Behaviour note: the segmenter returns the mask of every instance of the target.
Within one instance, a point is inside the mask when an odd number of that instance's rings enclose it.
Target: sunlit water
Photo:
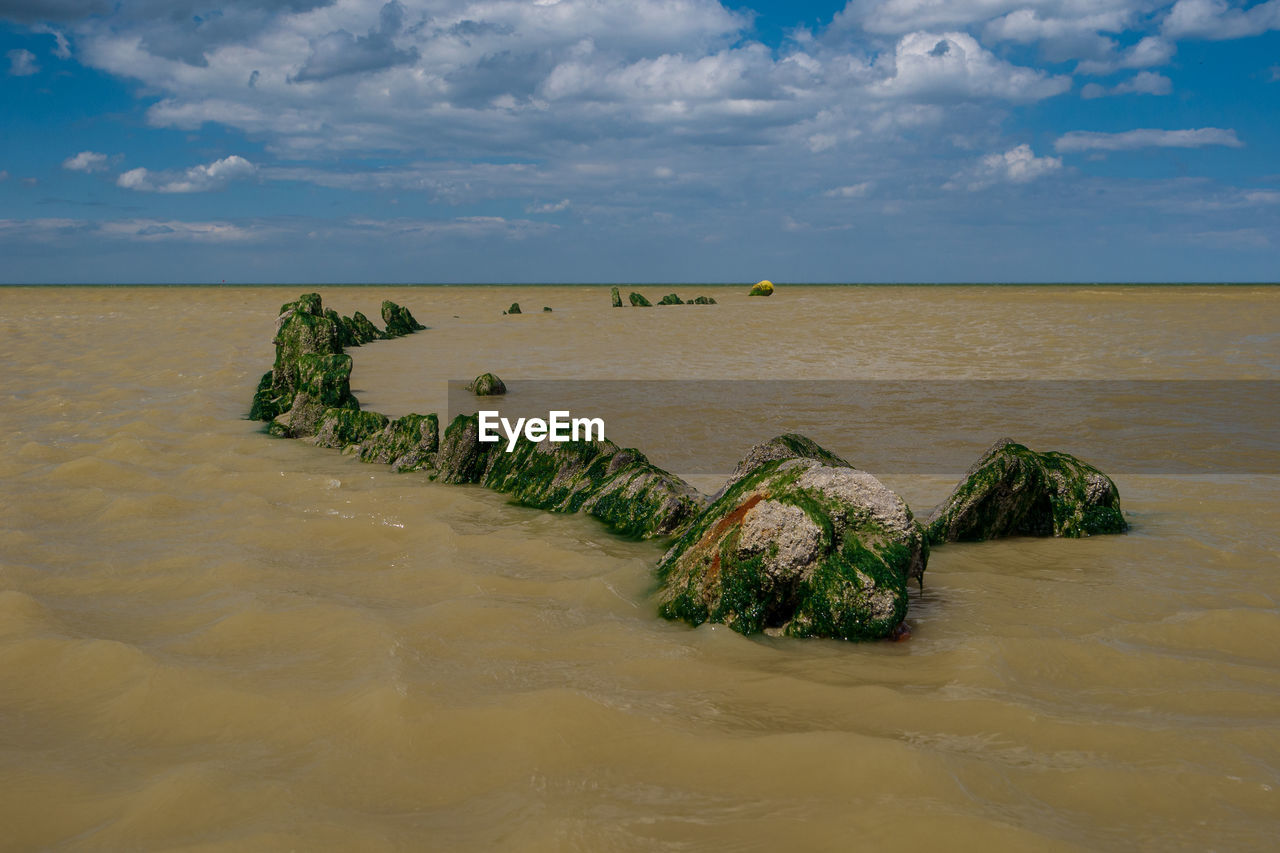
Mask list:
[[[6,288],[0,301],[0,849],[598,850],[871,849],[1268,849],[1280,835],[1280,479],[1264,464],[1197,476],[1115,474],[1133,531],[1081,541],[1019,539],[936,549],[921,593],[912,593],[908,642],[863,644],[742,637],[722,627],[691,628],[656,618],[651,571],[663,544],[618,539],[592,519],[527,510],[481,488],[439,485],[299,442],[272,439],[243,417],[259,375],[270,365],[274,313],[302,288]],[[719,306],[613,311],[606,288],[319,288],[328,306],[376,317],[383,297],[406,304],[430,331],[354,350],[353,386],[365,407],[390,413],[445,410],[445,382],[490,370],[519,379],[987,379],[1276,379],[1280,374],[1280,288],[787,287],[768,300],[745,298],[744,289],[676,288],[716,296]],[[950,477],[876,471],[923,515],[948,492]],[[857,460],[836,413],[814,429],[827,445]],[[517,298],[529,314],[501,316]]]

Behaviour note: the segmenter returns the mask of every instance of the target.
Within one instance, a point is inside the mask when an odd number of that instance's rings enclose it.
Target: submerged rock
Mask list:
[[[478,376],[466,386],[466,390],[478,396],[485,396],[504,395],[507,391],[505,384],[496,374],[486,372]]]
[[[677,294],[673,292],[665,296],[659,301],[658,305],[676,305],[685,304],[684,301],[679,298]]]
[[[651,303],[641,294],[637,292],[631,292],[629,295],[629,301],[633,307],[652,307]]]
[[[550,313],[554,310],[550,307],[546,306],[544,306],[542,310],[545,313]]]
[[[341,449],[358,444],[370,436],[382,430],[388,424],[388,418],[379,412],[332,408],[324,412],[316,431],[314,443],[322,447]]]
[[[711,504],[678,539],[658,566],[660,614],[691,623],[720,622],[745,635],[767,631],[792,636],[867,640],[893,636],[908,612],[907,580],[922,577],[929,552],[922,529],[903,500],[871,475],[852,467],[801,436],[782,436],[753,450],[739,468],[748,471]],[[814,458],[768,458],[794,442]]]
[[[612,307],[623,307],[623,303],[621,299],[619,288],[615,286],[611,288],[611,293]]]
[[[381,316],[386,328],[385,337],[392,338],[408,335],[416,331],[423,330],[427,327],[417,322],[408,309],[388,300],[384,300],[381,307]]]
[[[537,443],[520,438],[511,452],[506,452],[505,443],[480,443],[477,416],[458,416],[446,429],[436,459],[437,479],[451,483],[477,483],[509,495],[524,505],[556,512],[583,512],[599,519],[619,533],[645,538],[673,533],[689,522],[704,505],[704,498],[685,481],[653,465],[636,449],[622,449],[609,440],[554,442],[547,440]]]
[[[774,291],[774,285],[769,280],[762,280],[753,286],[749,292],[749,296],[770,296]]]
[[[717,304],[714,298],[706,296],[699,296],[692,300],[687,304],[696,304],[700,305],[711,304]]]
[[[1068,454],[1056,452],[1037,453],[1006,438],[993,445],[969,470],[948,498],[933,513],[927,525],[930,542],[977,541],[1016,535],[1072,537],[1124,532],[1128,528],[1121,511],[1118,490],[1108,475]]]
[[[513,302],[505,314],[522,314],[522,311],[518,302]]]
[[[438,419],[435,414],[409,414],[389,422],[381,431],[362,439],[359,455],[362,461],[374,463],[390,464],[394,472],[418,470],[433,466],[439,443]]]

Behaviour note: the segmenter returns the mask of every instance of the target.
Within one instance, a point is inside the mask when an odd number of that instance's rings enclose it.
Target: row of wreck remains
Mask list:
[[[680,478],[652,464],[638,449],[621,448],[609,440],[533,443],[522,437],[511,452],[479,439],[477,415],[458,415],[441,433],[436,414],[411,414],[395,419],[362,409],[348,386],[353,361],[344,348],[424,330],[407,309],[388,301],[382,304],[383,333],[358,312],[349,319],[323,307],[319,294],[311,293],[283,305],[276,320],[275,361],[254,395],[249,417],[266,422],[271,435],[306,440],[403,471],[422,471],[439,483],[484,485],[523,505],[555,512],[585,512],[620,534],[640,538],[669,537],[671,545],[657,565],[659,614],[695,625],[718,621],[739,632],[862,640],[899,636],[907,613],[909,580],[922,581],[931,546],[1019,535],[1077,537],[1126,531],[1116,486],[1104,473],[1065,453],[1038,453],[1007,439],[997,443],[978,460],[926,522],[918,520],[904,501],[875,477],[801,435],[781,435],[752,448],[718,493],[706,497]]]

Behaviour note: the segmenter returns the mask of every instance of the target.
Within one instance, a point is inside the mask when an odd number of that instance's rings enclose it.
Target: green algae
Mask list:
[[[390,338],[400,337],[428,328],[417,322],[408,309],[389,300],[383,300],[381,307],[381,317],[386,328],[385,337]]]

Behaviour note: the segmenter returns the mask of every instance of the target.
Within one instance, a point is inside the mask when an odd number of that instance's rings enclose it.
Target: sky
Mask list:
[[[0,0],[0,283],[290,282],[915,282],[1280,281],[1280,0],[875,0],[733,3],[690,0]]]

